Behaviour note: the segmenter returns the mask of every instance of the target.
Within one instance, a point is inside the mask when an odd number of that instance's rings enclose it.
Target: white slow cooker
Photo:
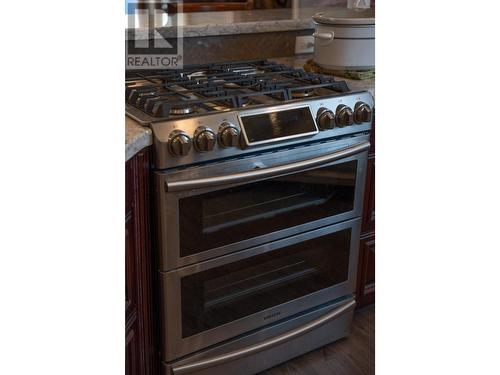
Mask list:
[[[315,24],[314,41],[314,61],[322,67],[335,70],[365,70],[374,68],[375,64],[375,14],[374,9],[350,9],[340,8],[318,13],[313,16],[313,20]]]

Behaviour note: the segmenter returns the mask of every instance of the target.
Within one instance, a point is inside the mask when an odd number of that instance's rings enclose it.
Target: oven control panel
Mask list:
[[[242,130],[242,138],[241,143],[243,147],[251,147],[294,139],[295,138],[304,137],[318,133],[318,129],[311,112],[309,105],[284,110],[268,109],[255,113],[247,113],[239,115],[239,120]]]
[[[175,167],[261,151],[266,151],[274,147],[291,146],[302,143],[362,132],[370,130],[373,117],[374,100],[369,92],[363,91],[322,98],[314,98],[258,108],[243,109],[150,124],[153,131],[156,168],[162,169]]]

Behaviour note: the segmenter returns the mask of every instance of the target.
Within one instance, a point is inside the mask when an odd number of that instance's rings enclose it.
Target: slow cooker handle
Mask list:
[[[328,31],[330,32],[315,32],[313,33],[313,37],[319,39],[327,41],[330,41],[334,39],[334,32],[332,31]]]

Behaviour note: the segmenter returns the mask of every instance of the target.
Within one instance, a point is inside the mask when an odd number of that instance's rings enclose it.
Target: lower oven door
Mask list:
[[[214,259],[168,272],[161,272],[163,337],[162,360],[169,361],[247,332],[288,317],[354,292],[357,266],[360,219],[350,220]]]
[[[369,144],[367,135],[346,140],[329,142],[230,161],[169,172],[157,172],[160,270],[166,271],[297,234],[345,220],[361,216],[362,201]]]

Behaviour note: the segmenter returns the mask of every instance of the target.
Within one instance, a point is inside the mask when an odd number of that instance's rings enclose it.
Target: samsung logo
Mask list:
[[[279,311],[276,312],[266,316],[265,315],[263,319],[266,320],[272,318],[274,318],[280,315],[282,313]]]

